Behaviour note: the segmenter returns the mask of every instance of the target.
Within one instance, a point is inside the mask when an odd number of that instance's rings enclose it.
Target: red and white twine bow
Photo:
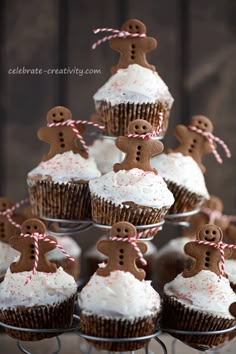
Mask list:
[[[61,251],[66,257],[72,261],[74,261],[74,258],[69,255],[64,249],[64,248],[55,241],[48,238],[46,234],[40,234],[36,232],[35,232],[31,234],[27,234],[21,233],[20,236],[25,238],[30,237],[34,238],[35,255],[35,259],[34,266],[32,272],[32,274],[28,277],[27,278],[24,285],[26,285],[31,281],[37,270],[39,258],[39,243],[38,245],[39,240],[42,240],[49,243],[54,245],[61,250]]]
[[[114,241],[116,241],[129,242],[133,247],[136,251],[140,260],[140,261],[144,266],[147,265],[147,261],[145,260],[141,251],[137,244],[138,237],[128,237],[124,238],[120,237],[110,237],[109,240]]]
[[[80,140],[81,144],[86,152],[88,153],[89,150],[87,145],[79,131],[76,126],[78,124],[84,124],[91,125],[100,129],[104,129],[104,126],[102,126],[97,123],[91,122],[92,121],[74,120],[67,120],[67,121],[55,123],[48,123],[47,126],[51,128],[52,127],[58,127],[67,126],[71,127],[71,128],[76,135],[79,140]]]
[[[141,138],[145,140],[151,139],[153,137],[158,137],[162,130],[163,124],[164,115],[163,112],[159,112],[158,116],[159,116],[158,126],[157,126],[156,130],[151,133],[143,134],[128,134],[128,137],[131,138]]]
[[[207,245],[211,246],[217,249],[219,249],[221,256],[221,265],[220,278],[224,275],[225,265],[224,249],[227,248],[232,249],[236,249],[236,245],[230,244],[226,244],[220,241],[218,242],[212,242],[199,240],[195,240],[196,242],[200,244]]]
[[[189,125],[188,127],[189,129],[198,133],[206,138],[209,142],[212,148],[214,156],[219,164],[223,164],[221,163],[223,162],[214,144],[214,141],[222,146],[225,152],[227,157],[229,158],[231,157],[231,153],[228,147],[224,141],[219,138],[215,136],[211,133],[210,132],[206,132],[194,126]]]
[[[206,207],[201,207],[201,210],[200,211],[208,216],[209,216],[209,223],[212,224],[210,223],[214,224],[216,220],[222,218],[222,217],[226,217],[228,216],[221,214],[223,213],[215,209],[214,210]]]
[[[95,49],[101,44],[113,38],[118,38],[137,37],[146,37],[146,34],[142,33],[131,33],[127,31],[118,30],[111,28],[96,28],[98,29],[94,29],[93,32],[95,34],[102,32],[110,32],[114,34],[112,34],[104,37],[93,44],[91,48],[94,49]]]
[[[17,228],[21,229],[21,225],[17,223],[12,219],[12,215],[14,214],[15,210],[21,207],[21,206],[29,201],[27,197],[26,199],[22,200],[19,202],[13,205],[12,207],[7,209],[3,211],[0,211],[0,216],[6,216],[8,220],[11,224]]]

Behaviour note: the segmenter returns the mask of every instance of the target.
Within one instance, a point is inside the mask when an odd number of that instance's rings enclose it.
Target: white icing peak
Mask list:
[[[50,305],[65,301],[76,293],[77,287],[76,283],[73,277],[68,274],[60,267],[55,273],[36,272],[32,278],[32,280],[25,285],[26,279],[33,273],[31,272],[11,273],[10,268],[8,269],[3,282],[0,285],[0,308],[11,308],[19,306],[26,306],[28,307],[36,305]]]
[[[133,202],[139,205],[160,208],[164,206],[169,207],[174,203],[174,198],[172,194],[168,189],[166,184],[160,175],[157,175],[152,172],[146,172],[139,169],[135,168],[130,170],[121,170],[116,173],[112,171],[100,177],[89,182],[89,185],[91,193],[112,202],[117,206],[125,202]]]
[[[105,140],[100,139],[94,140],[94,144],[89,147],[89,153],[91,157],[93,157],[96,163],[99,170],[102,174],[104,174],[113,170],[113,164],[122,160],[124,155],[116,146],[114,140],[104,139]]]
[[[198,165],[191,156],[185,156],[180,153],[174,153],[166,154],[164,153],[152,158],[152,166],[156,168],[162,177],[166,180],[172,181],[178,185],[184,186],[185,188],[194,193],[201,195],[207,199],[211,198],[210,197],[206,188],[204,177]]]
[[[19,252],[18,252],[12,248],[10,246],[8,243],[5,243],[0,241],[0,278],[3,272],[4,273],[17,255],[19,255]]]
[[[96,164],[93,158],[84,159],[80,154],[76,154],[71,151],[69,151],[62,154],[57,154],[51,160],[41,162],[36,168],[31,171],[28,175],[30,177],[41,175],[41,176],[46,178],[51,177],[52,181],[60,183],[83,180],[86,181],[100,176],[101,175],[96,166]]]
[[[236,301],[236,295],[231,288],[228,280],[224,277],[219,278],[216,274],[210,271],[204,270],[192,277],[184,278],[181,273],[172,281],[166,284],[164,288],[165,294],[175,297],[181,303],[194,309],[206,312],[220,317],[229,318],[233,318],[229,312],[229,308],[230,304]]]
[[[135,103],[153,103],[157,101],[167,105],[170,109],[173,103],[173,98],[164,82],[156,72],[136,64],[128,65],[128,68],[120,69],[98,90],[94,96],[95,102],[102,101],[107,101],[113,106],[117,104],[130,102]]]
[[[142,316],[149,316],[154,314],[160,309],[160,299],[159,295],[152,287],[150,281],[140,281],[134,277],[130,272],[114,271],[107,277],[99,276],[95,273],[91,278],[88,283],[83,289],[79,296],[79,304],[82,310],[94,314],[108,316],[112,318],[123,317],[130,319],[136,318]]]
[[[79,257],[81,253],[81,249],[75,240],[74,241],[71,237],[65,236],[58,236],[60,237],[56,237],[58,244],[62,246],[65,251],[71,256],[75,258],[77,258]],[[67,258],[57,246],[55,249],[49,252],[48,252],[47,256],[49,260],[61,260]]]

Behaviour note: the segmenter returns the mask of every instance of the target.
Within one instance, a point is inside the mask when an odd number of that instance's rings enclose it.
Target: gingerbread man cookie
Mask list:
[[[133,37],[124,37],[112,38],[110,41],[110,47],[114,50],[119,52],[120,56],[119,63],[111,69],[112,74],[116,73],[118,69],[126,68],[131,64],[137,64],[144,67],[155,71],[155,66],[151,65],[147,62],[146,55],[145,54],[155,49],[157,45],[157,42],[155,38],[145,36],[143,37]],[[134,34],[146,34],[146,27],[141,21],[134,19],[130,19],[125,22],[122,26],[121,30]]]
[[[211,271],[220,276],[221,272],[220,265],[221,259],[221,255],[220,250],[213,247],[213,246],[202,244],[195,242],[190,242],[185,245],[184,250],[187,255],[194,260],[193,261],[191,267],[183,271],[183,277],[190,277],[194,276],[203,270],[207,270]],[[197,234],[196,239],[198,240],[218,243],[218,242],[222,241],[223,235],[222,231],[218,226],[211,224],[206,224],[200,228]],[[224,251],[224,258],[230,258],[232,253],[231,249],[227,248]]]
[[[75,133],[70,126],[60,126],[58,127],[43,127],[38,130],[38,138],[43,141],[49,144],[50,148],[48,153],[44,155],[42,161],[46,161],[52,158],[57,154],[61,154],[68,151],[72,151],[75,153],[79,153],[82,157],[87,158],[88,156],[87,152],[79,148],[77,144],[78,139]],[[46,119],[48,124],[55,123],[61,123],[72,119],[72,113],[68,108],[60,106],[56,106],[49,110],[47,114]],[[77,124],[76,127],[81,134],[85,131],[84,124]]]
[[[9,219],[4,215],[0,215],[0,241],[6,243],[8,243],[10,238],[14,235],[17,235],[18,231],[17,227],[10,223]],[[13,204],[12,202],[7,199],[9,198],[4,197],[0,197],[0,213],[12,208]],[[14,222],[21,225],[26,218],[23,215],[15,213],[11,216],[11,218]]]
[[[208,200],[203,204],[202,208],[204,208],[209,209],[209,213],[211,211],[214,213],[220,212],[218,217],[216,213],[216,216],[213,222],[211,222],[220,227],[222,231],[225,231],[229,224],[229,220],[226,216],[222,215],[223,209],[223,202],[219,197],[212,195],[211,195],[209,200]],[[185,236],[189,236],[196,235],[198,229],[202,226],[206,224],[210,223],[210,216],[209,214],[203,211],[200,211],[200,212],[194,215],[189,219],[190,223],[190,227],[184,230],[182,235]]]
[[[186,156],[191,156],[197,163],[201,169],[203,173],[207,170],[202,163],[202,157],[204,154],[213,153],[213,148],[209,141],[205,137],[183,125],[177,125],[174,132],[175,135],[180,144],[177,148],[168,150],[168,153],[173,152],[179,152]],[[202,131],[212,133],[213,131],[213,126],[211,121],[206,117],[201,115],[197,115],[192,118],[190,122],[190,126],[192,126],[202,130]]]
[[[21,253],[19,260],[17,262],[13,262],[10,267],[12,273],[17,273],[27,271],[32,271],[35,264],[36,252],[34,238],[29,236],[30,237],[26,237],[16,236],[10,238],[9,242],[12,247]],[[38,249],[39,253],[38,256],[38,260],[37,271],[42,272],[50,273],[56,272],[57,268],[56,264],[49,262],[45,254],[54,249],[57,246],[39,238],[38,243]],[[22,225],[21,232],[24,234],[32,234],[36,232],[40,234],[46,234],[46,228],[44,224],[40,220],[31,218],[25,221]],[[47,236],[47,239],[57,242],[56,238],[52,236]]]
[[[144,171],[149,171],[153,172],[157,174],[156,169],[152,168],[150,162],[151,158],[156,155],[160,154],[163,150],[163,145],[160,141],[151,139],[144,139],[140,137],[135,138],[127,137],[118,137],[116,140],[116,145],[118,149],[125,153],[125,159],[120,163],[116,163],[113,167],[114,172],[118,172],[120,170],[129,170],[133,168],[138,168]],[[153,128],[148,122],[144,120],[138,119],[130,123],[128,127],[128,134],[135,134],[144,135],[153,132]]]
[[[109,276],[110,272],[114,271],[119,270],[132,273],[137,279],[142,280],[145,278],[145,271],[142,269],[138,269],[136,264],[136,260],[138,256],[137,252],[132,244],[128,240],[127,242],[120,240],[106,240],[102,240],[98,241],[97,245],[97,249],[106,256],[108,257],[105,267],[97,269],[97,274],[101,276]],[[111,233],[110,232],[111,237],[123,238],[134,237],[136,236],[136,228],[131,224],[127,222],[118,222],[112,226]],[[137,241],[136,243],[141,252],[144,253],[147,251],[147,245],[141,241]]]
[[[231,224],[230,224],[227,228],[225,232],[227,238],[230,243],[235,245],[236,243],[236,226],[235,226]],[[236,259],[236,249],[232,249],[232,254],[231,258],[234,259]]]

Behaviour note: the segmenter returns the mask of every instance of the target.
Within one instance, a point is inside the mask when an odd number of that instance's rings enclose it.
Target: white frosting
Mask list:
[[[234,259],[226,259],[225,262],[225,273],[228,275],[229,281],[233,283],[234,284],[236,284],[236,260]]]
[[[105,140],[99,139],[98,139],[94,141],[93,145],[89,147],[89,155],[94,158],[95,161],[99,170],[102,174],[104,174],[113,170],[113,166],[114,164],[123,160],[124,154],[117,148],[115,144],[115,140],[103,139]]]
[[[112,171],[100,177],[89,182],[89,185],[91,193],[112,202],[117,206],[125,202],[133,202],[139,205],[160,208],[164,206],[170,207],[174,202],[174,198],[172,194],[168,189],[166,184],[160,175],[157,175],[152,172],[145,172],[142,170],[136,168],[129,170],[121,170],[116,173]]]
[[[229,308],[230,304],[236,301],[236,295],[231,288],[228,280],[224,277],[219,278],[216,274],[210,271],[204,270],[194,276],[185,278],[180,274],[172,281],[164,286],[164,290],[165,294],[175,297],[179,302],[196,310],[202,311],[206,313],[226,318],[233,318],[229,312]]]
[[[42,176],[42,179],[50,177],[52,181],[59,183],[63,183],[73,181],[78,181],[82,180],[86,181],[95,178],[99,177],[101,175],[99,171],[93,158],[84,159],[80,154],[76,154],[71,151],[61,154],[57,154],[51,160],[41,162],[39,165],[28,174],[29,177],[38,176]]]
[[[23,306],[30,307],[36,305],[50,305],[65,301],[76,293],[77,287],[76,283],[73,277],[68,274],[60,267],[55,273],[36,272],[31,281],[30,281],[25,285],[26,279],[33,273],[31,272],[11,273],[10,268],[8,269],[4,280],[0,285],[0,308],[11,308],[19,306]]]
[[[173,98],[170,93],[167,86],[157,73],[149,69],[136,64],[128,65],[128,68],[120,69],[113,75],[110,78],[96,93],[93,98],[94,98],[95,102],[102,101],[108,102],[113,106],[118,104],[131,102],[134,103],[153,103],[158,101],[164,104],[170,109],[173,103]]]
[[[191,156],[185,156],[180,153],[174,153],[166,154],[164,153],[152,158],[152,166],[155,167],[162,177],[166,180],[172,181],[178,185],[184,186],[185,188],[194,193],[201,195],[207,199],[209,199],[209,195],[206,187],[204,177],[198,165]]]
[[[186,256],[184,251],[184,247],[186,243],[191,241],[191,238],[189,237],[179,237],[171,240],[158,251],[158,258],[162,256],[172,252],[176,252],[180,254],[181,255]]]
[[[15,250],[8,244],[0,241],[0,277],[6,271],[9,266],[13,261],[16,256],[20,254]]]
[[[81,249],[75,240],[74,240],[70,237],[66,236],[62,236],[60,237],[56,237],[58,244],[62,246],[67,253],[71,256],[75,258],[77,258],[79,257],[81,253]],[[55,249],[51,251],[47,254],[47,258],[50,260],[61,260],[66,258],[66,257],[59,248],[55,248]]]
[[[91,278],[88,283],[83,289],[79,296],[79,304],[81,309],[89,313],[107,316],[114,318],[126,317],[128,320],[142,316],[143,317],[152,315],[158,311],[160,307],[160,299],[159,295],[152,287],[150,281],[140,281],[134,277],[131,273],[118,270],[110,273],[108,277],[99,276],[95,273]]]

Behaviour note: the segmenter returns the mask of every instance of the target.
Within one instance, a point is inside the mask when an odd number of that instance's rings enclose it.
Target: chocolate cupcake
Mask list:
[[[97,248],[108,256],[108,260],[106,264],[99,268],[79,295],[79,303],[81,310],[81,328],[82,332],[90,336],[95,336],[94,340],[90,339],[90,342],[98,349],[113,351],[127,351],[141,349],[149,340],[134,341],[130,342],[125,341],[126,338],[152,335],[157,325],[157,317],[160,311],[160,298],[158,294],[151,286],[150,281],[144,281],[145,272],[137,267],[135,261],[138,256],[137,252],[130,243],[123,238],[135,236],[136,232],[135,228],[130,224],[126,222],[121,222],[113,225],[111,232],[111,239],[98,241]],[[120,338],[121,342],[96,341],[96,337],[107,338]],[[146,251],[145,242],[137,241],[137,245],[142,253]]]
[[[45,255],[48,251],[54,249],[57,243],[55,238],[51,236],[44,237],[46,232],[44,224],[36,219],[28,219],[22,225],[22,232],[25,236],[23,237],[17,236],[10,238],[10,243],[13,248],[18,250],[21,254],[10,266],[3,281],[0,285],[0,321],[8,325],[19,327],[19,329],[4,328],[10,336],[19,340],[29,341],[33,341],[51,337],[60,334],[60,331],[54,333],[46,332],[31,332],[29,328],[40,329],[46,329],[69,328],[72,322],[73,316],[75,295],[77,291],[77,286],[74,278],[65,272],[61,267],[57,269],[56,265],[48,261]],[[35,245],[35,232],[41,235]],[[21,331],[20,328],[28,328],[29,331]],[[35,256],[36,252],[36,248],[38,248],[38,258]]]
[[[172,281],[164,286],[163,309],[163,327],[167,329],[177,330],[189,331],[189,333],[183,334],[170,331],[170,334],[179,339],[190,346],[200,350],[207,350],[211,348],[219,346],[229,339],[229,333],[194,335],[193,331],[202,332],[220,331],[229,328],[235,325],[235,319],[229,312],[229,305],[236,300],[236,295],[231,288],[229,281],[225,276],[221,267],[221,262],[222,256],[219,249],[215,248],[212,244],[222,241],[222,231],[215,225],[208,224],[200,228],[195,242],[190,242],[185,245],[185,251],[193,260],[191,267],[187,268]],[[225,257],[229,257],[231,252],[225,248]]]

